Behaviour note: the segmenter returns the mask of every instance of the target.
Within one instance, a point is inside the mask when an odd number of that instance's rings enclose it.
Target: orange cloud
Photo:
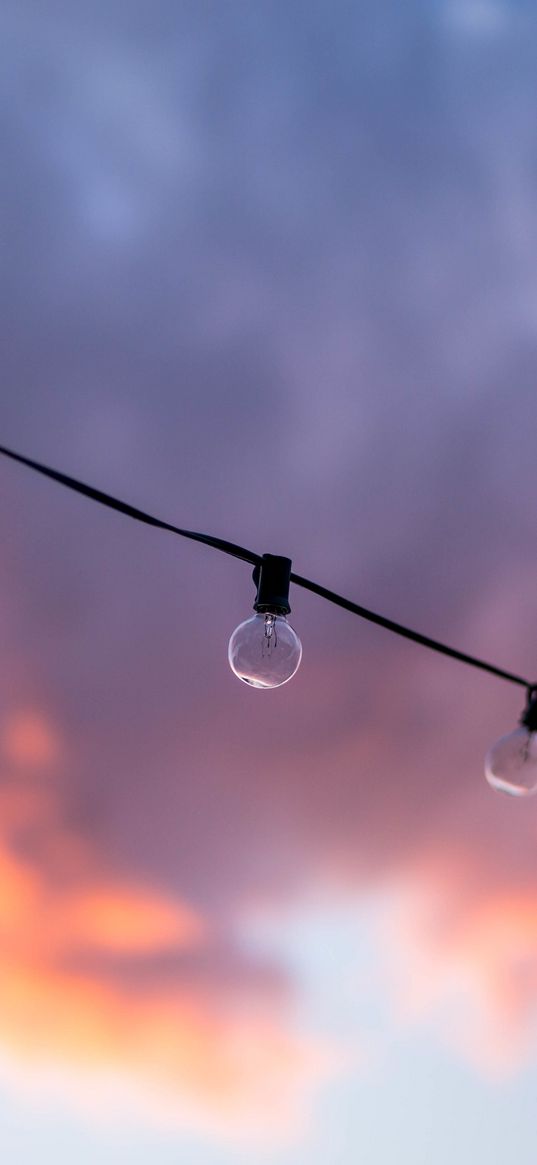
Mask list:
[[[196,944],[204,935],[206,928],[199,916],[183,903],[166,901],[162,898],[128,887],[104,886],[91,888],[70,896],[61,912],[62,929],[74,945],[77,941],[92,946],[102,947],[110,951],[132,951],[147,952],[164,947],[181,947]]]
[[[32,1068],[62,1064],[72,1072],[113,1074],[125,1079],[140,1096],[144,1093],[172,1116],[175,1107],[201,1113],[221,1126],[280,1128],[296,1116],[294,1105],[301,1088],[327,1068],[320,1051],[285,1032],[285,1026],[266,1016],[221,1015],[203,1000],[169,987],[157,997],[146,997],[139,991],[123,992],[93,978],[60,972],[42,963],[3,959],[0,969],[0,1030],[3,1044]]]
[[[297,1096],[328,1066],[321,1050],[293,1034],[290,1015],[280,999],[269,992],[252,1007],[247,990],[226,998],[215,980],[197,982],[195,973],[184,979],[166,969],[166,960],[194,955],[215,941],[214,928],[189,903],[106,871],[99,854],[64,826],[56,796],[42,784],[35,786],[7,777],[0,789],[0,1051],[8,1062],[25,1066],[25,1072],[63,1071],[84,1081],[90,1073],[97,1080],[110,1074],[124,1081],[137,1097],[136,1112],[165,1111],[167,1119],[217,1123],[222,1128],[274,1130],[295,1118]],[[55,736],[38,717],[41,729],[33,735],[19,723],[4,742],[5,752],[30,768],[45,766],[52,755],[43,744]],[[33,841],[27,853],[19,844],[29,833]],[[148,978],[139,972],[152,965],[158,961]],[[164,959],[165,971],[159,976],[158,959]]]

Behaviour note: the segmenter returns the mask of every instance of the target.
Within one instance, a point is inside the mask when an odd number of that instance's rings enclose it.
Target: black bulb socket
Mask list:
[[[254,610],[259,613],[270,613],[287,616],[290,612],[289,597],[290,580],[292,561],[287,557],[264,554],[261,563],[254,568],[253,579],[257,587],[257,593],[254,605]]]
[[[528,690],[526,707],[520,719],[520,725],[528,729],[529,732],[537,732],[537,688],[533,687]]]

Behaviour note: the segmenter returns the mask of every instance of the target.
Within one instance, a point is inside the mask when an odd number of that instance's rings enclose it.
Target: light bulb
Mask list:
[[[290,680],[297,670],[301,661],[302,649],[300,640],[284,615],[268,611],[258,612],[237,627],[230,639],[228,653],[230,666],[237,677],[251,686],[264,689],[278,687]]]
[[[495,789],[514,796],[525,796],[537,792],[537,734],[522,725],[515,730],[501,738],[489,751],[485,764],[485,774],[490,785]]]
[[[528,692],[527,706],[521,718],[519,727],[501,738],[492,746],[485,760],[485,776],[493,789],[515,796],[526,796],[537,792],[537,700],[532,687]]]
[[[235,675],[244,682],[256,688],[275,688],[289,681],[297,670],[301,660],[302,648],[299,638],[285,617],[290,613],[289,590],[291,575],[291,560],[285,557],[265,554],[254,569],[253,576],[257,591],[254,607],[255,614],[236,628],[231,637],[228,650],[229,663]]]

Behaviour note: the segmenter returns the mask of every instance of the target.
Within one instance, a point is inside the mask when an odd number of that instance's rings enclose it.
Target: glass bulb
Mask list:
[[[496,742],[489,751],[485,763],[485,775],[490,785],[495,789],[514,796],[525,796],[537,792],[537,733],[522,725]]]
[[[302,654],[301,642],[285,616],[267,612],[256,612],[253,616],[238,626],[232,635],[229,644],[228,655],[230,666],[237,677],[246,683],[257,688],[272,688],[280,686],[292,678],[299,666]]]

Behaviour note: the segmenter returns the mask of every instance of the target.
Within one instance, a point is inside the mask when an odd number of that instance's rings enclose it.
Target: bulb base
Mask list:
[[[537,690],[533,687],[528,689],[526,707],[520,719],[520,725],[532,733],[537,731]]]
[[[257,587],[257,593],[254,605],[254,610],[259,613],[272,613],[285,616],[290,613],[289,596],[290,578],[292,563],[288,557],[265,554],[260,565],[255,567],[253,573],[253,579]]]

